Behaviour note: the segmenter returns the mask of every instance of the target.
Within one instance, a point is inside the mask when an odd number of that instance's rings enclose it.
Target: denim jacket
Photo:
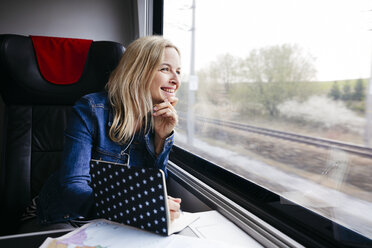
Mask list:
[[[173,144],[173,133],[165,140],[163,150],[157,157],[155,157],[153,140],[154,135],[151,130],[146,133],[142,130],[136,133],[131,144],[119,144],[112,141],[108,136],[108,132],[111,125],[113,116],[112,109],[107,97],[107,92],[100,92],[87,95],[77,101],[74,107],[65,132],[65,139],[64,150],[62,156],[62,163],[60,169],[47,180],[39,195],[37,210],[39,219],[42,224],[46,224],[66,221],[80,217],[88,217],[93,201],[92,189],[89,184],[90,182],[89,165],[90,159],[95,159],[120,163],[127,163],[127,152],[130,158],[129,161],[130,166],[153,167],[161,169],[166,173],[166,167],[170,150]]]

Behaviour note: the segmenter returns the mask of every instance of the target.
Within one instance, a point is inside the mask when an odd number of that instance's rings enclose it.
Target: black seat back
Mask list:
[[[27,36],[13,35],[0,35],[0,92],[2,100],[0,114],[0,152],[0,193],[1,235],[13,233],[16,229],[22,213],[33,197],[37,195],[48,176],[59,167],[61,154],[63,149],[64,131],[67,121],[67,117],[72,106],[77,99],[86,94],[103,90],[110,73],[117,65],[124,51],[124,47],[120,43],[105,41],[93,41],[90,48],[81,78],[76,83],[67,85],[56,85],[45,80],[40,73],[31,38]]]

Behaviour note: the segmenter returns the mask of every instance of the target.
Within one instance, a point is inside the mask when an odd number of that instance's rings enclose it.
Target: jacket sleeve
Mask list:
[[[87,98],[83,98],[77,102],[73,108],[65,134],[65,141],[64,150],[62,156],[62,162],[59,175],[59,182],[63,201],[72,215],[86,216],[93,202],[93,194],[92,189],[89,185],[90,181],[89,165],[93,143],[96,121],[94,117],[92,105]]]

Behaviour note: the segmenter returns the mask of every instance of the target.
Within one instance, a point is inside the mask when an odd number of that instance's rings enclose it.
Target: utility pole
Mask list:
[[[365,105],[366,121],[364,135],[364,143],[365,147],[370,147],[371,143],[372,123],[372,67],[371,69],[371,76],[369,80],[367,88],[366,101]]]
[[[370,142],[371,144],[372,124],[372,59],[371,62],[371,75],[367,86],[367,90],[365,106],[366,121],[364,135],[364,143],[365,147],[369,147],[371,146]],[[370,28],[369,31],[372,31],[372,28]],[[372,10],[368,10],[371,11],[372,11]]]
[[[195,0],[193,0],[192,9],[192,15],[191,38],[191,53],[190,62],[191,60],[190,69],[189,82],[188,99],[187,122],[187,140],[188,144],[192,146],[193,145],[195,128],[195,115],[194,110],[195,96],[195,92],[198,88],[198,79],[196,75],[195,74]]]

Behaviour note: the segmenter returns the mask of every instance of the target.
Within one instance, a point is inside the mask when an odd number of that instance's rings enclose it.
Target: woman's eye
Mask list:
[[[181,73],[180,71],[176,71],[176,72],[179,76]]]
[[[165,67],[160,69],[162,70],[160,71],[169,71],[169,68]]]

